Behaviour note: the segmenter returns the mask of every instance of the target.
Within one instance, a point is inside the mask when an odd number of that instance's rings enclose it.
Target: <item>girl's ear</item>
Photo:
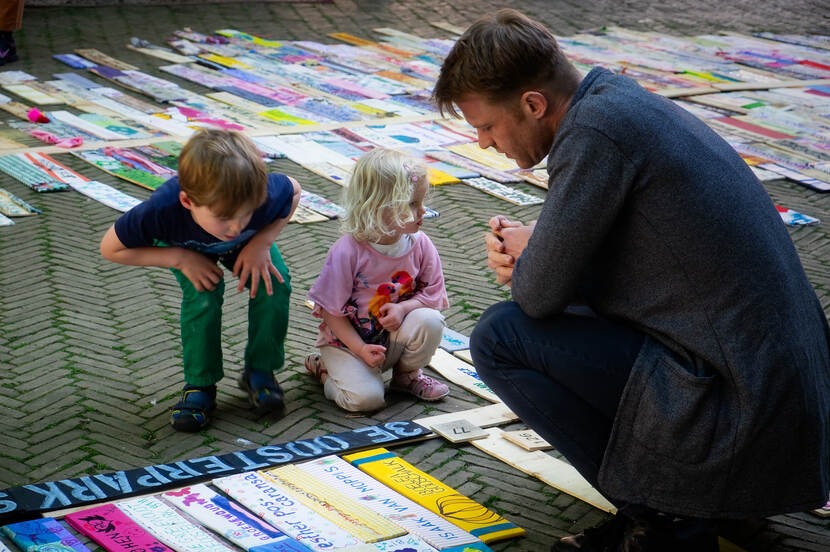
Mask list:
[[[179,195],[179,199],[182,206],[189,210],[190,210],[196,205],[192,201],[187,195],[185,191],[180,191]]]

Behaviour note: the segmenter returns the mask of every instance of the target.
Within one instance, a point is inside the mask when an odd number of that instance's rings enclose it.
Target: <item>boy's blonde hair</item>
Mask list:
[[[190,138],[183,148],[179,157],[178,172],[179,185],[195,205],[209,207],[215,216],[230,217],[247,207],[256,208],[263,204],[267,196],[268,171],[259,151],[250,138],[238,132],[218,129],[201,129]]]
[[[342,230],[360,241],[376,242],[394,233],[394,226],[399,226],[413,219],[412,210],[410,204],[415,186],[427,178],[427,170],[423,164],[398,151],[382,148],[376,148],[362,156],[357,162],[352,173],[349,185],[344,192],[344,206],[346,213],[342,221]]]

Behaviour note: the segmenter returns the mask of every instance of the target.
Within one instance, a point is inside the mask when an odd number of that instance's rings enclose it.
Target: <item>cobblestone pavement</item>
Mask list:
[[[336,222],[289,226],[277,241],[293,274],[292,321],[287,343],[287,365],[278,376],[287,392],[287,414],[281,419],[254,416],[234,382],[239,371],[246,335],[245,298],[227,292],[223,343],[227,375],[219,387],[219,409],[211,428],[190,436],[172,431],[167,413],[181,386],[178,314],[179,288],[167,270],[121,266],[104,261],[98,253],[98,241],[117,213],[76,193],[37,195],[1,174],[0,185],[44,210],[40,216],[21,219],[0,232],[0,488],[197,457],[336,432],[394,419],[412,419],[425,414],[463,410],[486,403],[457,387],[444,402],[428,405],[394,394],[388,407],[370,418],[349,418],[323,398],[320,388],[303,373],[302,358],[313,347],[316,324],[302,300],[322,265],[327,248],[339,234]],[[22,33],[17,34],[22,60],[9,68],[26,70],[43,79],[67,68],[50,57],[80,47],[94,47],[158,75],[157,62],[123,47],[132,35],[160,44],[175,30],[187,26],[202,32],[228,27],[279,39],[326,39],[326,33],[342,31],[374,39],[373,27],[392,27],[432,38],[449,35],[429,23],[436,20],[464,26],[480,14],[501,6],[498,2],[339,0],[333,4],[246,3],[159,6],[125,0],[92,7],[28,8]],[[597,26],[614,25],[679,34],[731,31],[825,32],[830,25],[826,1],[723,2],[711,0],[652,3],[639,0],[584,2],[535,0],[512,3],[562,35]],[[554,539],[597,523],[604,514],[468,446],[452,446],[436,438],[396,450],[408,460],[528,529],[528,537],[494,545],[495,550],[544,551]],[[494,284],[486,267],[481,237],[488,216],[499,211],[521,220],[533,219],[539,208],[518,208],[460,184],[431,190],[427,203],[442,214],[425,225],[442,255],[452,307],[445,313],[449,327],[468,335],[482,310],[507,296],[505,290]],[[830,313],[830,195],[820,195],[791,183],[776,180],[766,187],[777,202],[826,221],[822,224],[790,232],[826,311]],[[807,515],[778,518],[771,528],[753,532],[752,550],[829,550],[828,541],[807,543],[797,537],[800,527],[822,525]],[[304,188],[337,199],[339,187],[285,160],[274,167],[298,179]],[[148,192],[104,175],[65,153],[57,158],[81,172],[144,199]],[[519,186],[525,191],[539,195],[539,189]]]

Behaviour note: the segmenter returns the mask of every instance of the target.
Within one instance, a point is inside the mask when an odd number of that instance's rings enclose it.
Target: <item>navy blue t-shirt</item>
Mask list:
[[[287,217],[291,210],[293,195],[293,185],[287,176],[272,172],[268,177],[266,201],[253,212],[250,222],[236,238],[230,241],[223,241],[208,233],[195,222],[189,210],[182,205],[179,199],[180,188],[177,177],[172,177],[156,190],[148,199],[122,215],[115,223],[115,232],[122,244],[128,248],[153,246],[161,242],[169,246],[176,246],[196,251],[224,261],[235,255],[257,232],[277,219]]]

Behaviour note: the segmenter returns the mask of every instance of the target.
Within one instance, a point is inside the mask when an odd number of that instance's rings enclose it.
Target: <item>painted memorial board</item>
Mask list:
[[[475,394],[492,402],[501,402],[497,395],[480,379],[473,366],[442,349],[438,348],[429,362],[430,367],[450,381],[470,391]]]
[[[455,546],[479,541],[480,540],[429,510],[396,492],[337,456],[332,455],[315,460],[298,464],[299,469],[306,472],[366,505],[377,513],[399,524],[411,533],[418,536],[437,549],[441,550]]]
[[[299,500],[310,508],[366,543],[371,543],[405,535],[407,531],[399,525],[378,514],[350,497],[293,465],[288,465],[261,472],[267,477],[292,490]]]
[[[296,540],[312,549],[322,551],[358,545],[362,542],[343,529],[306,506],[298,500],[296,494],[258,472],[247,472],[214,480],[213,484],[231,497],[262,518]]]
[[[115,504],[110,503],[97,506],[84,510],[67,514],[64,518],[70,526],[79,532],[89,537],[108,552],[127,552],[140,549],[155,552],[175,552],[162,543],[118,508]]]
[[[257,549],[263,552],[309,552],[308,548],[291,538],[281,531],[266,523],[240,505],[218,493],[209,486],[202,484],[198,484],[177,490],[172,490],[162,494],[161,498],[175,506],[208,528],[245,550]]]
[[[543,203],[544,199],[504,185],[484,177],[464,179],[462,182],[470,186],[480,190],[488,194],[520,206],[535,205]]]
[[[142,527],[169,547],[178,552],[232,552],[234,549],[224,544],[200,526],[190,522],[178,513],[173,508],[154,496],[144,496],[116,503],[118,508]]]
[[[488,434],[481,428],[462,418],[451,421],[432,425],[431,429],[435,432],[454,444],[466,442],[478,439],[485,438]]]
[[[500,428],[493,427],[487,430],[489,434],[487,438],[471,441],[472,445],[529,475],[533,476],[556,488],[609,513],[616,513],[616,508],[584,479],[582,475],[571,465],[540,451],[528,451],[514,444],[501,436],[503,432]]]
[[[91,552],[78,539],[59,523],[55,519],[47,517],[5,525],[0,529],[8,537],[24,552]]]
[[[385,448],[379,448],[368,451],[345,455],[343,458],[386,485],[474,535],[486,543],[523,535],[525,531],[495,512],[481,505],[438,480],[418,469]]]

